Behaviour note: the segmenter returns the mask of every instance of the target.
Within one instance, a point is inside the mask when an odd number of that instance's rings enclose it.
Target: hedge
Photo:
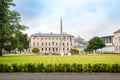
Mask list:
[[[75,64],[77,63],[71,64],[48,64],[46,65],[42,63],[38,64],[33,64],[29,63],[27,64],[14,64],[10,65],[6,64],[0,64],[0,72],[115,72],[120,73],[120,64]]]

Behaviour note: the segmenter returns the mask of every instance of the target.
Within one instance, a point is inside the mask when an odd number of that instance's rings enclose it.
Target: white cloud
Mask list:
[[[108,35],[112,35],[112,33],[116,30],[120,28],[115,26],[120,26],[120,24],[118,20],[116,21],[111,20],[108,18],[109,12],[110,7],[105,7],[106,3],[108,2],[112,3],[111,7],[115,7],[116,3],[115,4],[114,0],[42,0],[43,5],[45,6],[45,10],[40,15],[35,17],[31,19],[26,19],[25,17],[22,21],[22,23],[29,26],[30,28],[30,29],[26,31],[29,35],[30,35],[36,32],[41,32],[48,33],[52,32],[55,33],[59,33],[60,23],[59,24],[61,16],[63,19],[63,31],[76,36],[80,35],[82,37],[88,40],[89,39],[94,36],[101,36]],[[97,5],[94,12],[92,11],[87,10],[87,5],[90,5],[91,3]],[[41,0],[40,1],[41,3]]]

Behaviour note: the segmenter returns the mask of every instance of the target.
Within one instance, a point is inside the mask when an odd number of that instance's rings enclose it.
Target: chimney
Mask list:
[[[60,24],[60,34],[62,34],[62,19],[61,17]]]

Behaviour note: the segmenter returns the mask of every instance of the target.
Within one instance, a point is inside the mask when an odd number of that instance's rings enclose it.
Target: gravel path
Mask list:
[[[120,80],[120,73],[0,73],[0,80]]]

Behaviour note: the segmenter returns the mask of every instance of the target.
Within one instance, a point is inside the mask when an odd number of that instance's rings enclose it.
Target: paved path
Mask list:
[[[0,73],[0,80],[120,80],[120,73]]]

